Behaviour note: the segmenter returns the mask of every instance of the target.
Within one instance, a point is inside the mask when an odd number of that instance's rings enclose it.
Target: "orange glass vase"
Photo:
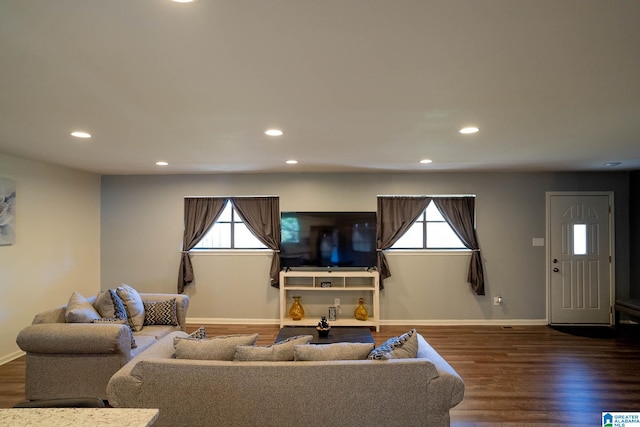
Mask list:
[[[294,301],[289,311],[289,314],[292,320],[302,320],[304,317],[304,310],[301,304],[300,303],[300,297],[298,296],[293,296]]]
[[[364,300],[365,299],[361,298],[359,300],[359,304],[355,310],[354,313],[355,318],[358,320],[364,321],[368,320],[368,312],[365,306],[364,305]]]

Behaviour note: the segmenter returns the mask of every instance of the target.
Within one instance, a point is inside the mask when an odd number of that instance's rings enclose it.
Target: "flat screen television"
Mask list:
[[[308,267],[332,268],[337,267],[366,268],[376,266],[376,212],[281,212],[281,264],[283,268]]]

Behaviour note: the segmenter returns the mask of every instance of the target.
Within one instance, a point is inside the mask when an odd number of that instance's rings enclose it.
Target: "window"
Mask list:
[[[587,255],[587,224],[573,224],[573,255]]]
[[[259,241],[243,222],[230,201],[228,201],[219,217],[211,228],[194,248],[195,250],[200,249],[267,249],[266,245]]]
[[[390,249],[467,249],[444,218],[434,203],[430,202],[426,209],[409,229]]]

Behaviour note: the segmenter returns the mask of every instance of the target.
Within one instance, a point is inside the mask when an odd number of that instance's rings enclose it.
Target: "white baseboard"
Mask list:
[[[19,350],[15,352],[1,357],[0,358],[0,365],[3,365],[16,359],[25,355],[26,353],[23,351]]]
[[[441,320],[436,319],[432,320],[381,320],[380,325],[397,326],[404,326],[408,325],[423,326],[539,326],[548,324],[547,319],[462,319],[451,320],[445,319]],[[256,319],[226,318],[187,318],[186,321],[190,324],[215,325],[219,324],[240,325],[279,325],[279,319]]]

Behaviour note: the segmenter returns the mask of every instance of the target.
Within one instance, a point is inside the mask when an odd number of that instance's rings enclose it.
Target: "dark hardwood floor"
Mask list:
[[[602,411],[640,411],[640,340],[637,328],[626,327],[614,337],[606,331],[580,330],[558,330],[543,326],[510,327],[488,326],[420,326],[416,328],[427,340],[457,371],[466,383],[465,399],[451,411],[452,426],[600,426]],[[0,366],[0,407],[7,408],[24,399],[24,357]],[[273,343],[279,329],[276,325],[206,325],[207,335],[212,336],[233,333],[260,332],[259,346]],[[377,345],[408,330],[412,326],[383,326],[380,333],[373,332]],[[200,325],[189,325],[190,331]]]

